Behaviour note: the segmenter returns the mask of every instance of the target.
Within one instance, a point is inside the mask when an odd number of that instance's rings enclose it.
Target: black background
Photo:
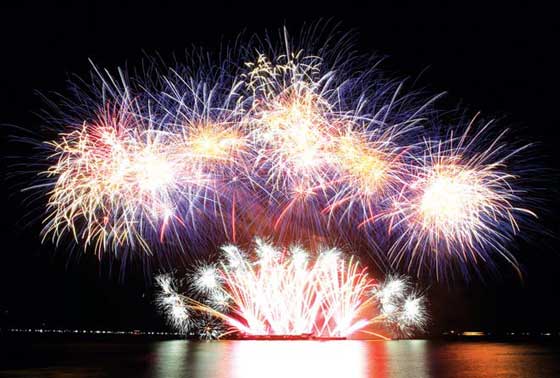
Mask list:
[[[263,1],[257,4],[202,2],[197,3],[160,1],[147,4],[133,1],[104,3],[81,1],[70,4],[42,2],[38,5],[18,0],[11,5],[3,3],[0,9],[0,123],[12,124],[28,129],[39,128],[40,121],[32,114],[44,105],[34,91],[63,91],[69,73],[86,76],[89,69],[88,58],[110,68],[137,62],[143,57],[142,50],[168,55],[194,45],[216,46],[221,39],[232,39],[242,30],[260,33],[266,28],[273,30],[285,24],[291,30],[298,30],[303,23],[331,17],[359,34],[357,49],[364,53],[376,52],[390,56],[384,68],[401,76],[416,76],[425,69],[422,78],[434,92],[449,91],[448,102],[467,104],[469,109],[502,118],[501,123],[518,131],[522,138],[539,143],[532,156],[545,167],[539,174],[550,177],[538,226],[548,234],[558,235],[557,198],[558,130],[560,126],[559,69],[558,51],[560,33],[555,11],[536,2],[477,4],[467,2],[451,6],[443,3],[373,1],[366,5],[345,1],[312,4]],[[85,255],[78,259],[70,259],[64,249],[56,252],[51,244],[40,245],[37,225],[29,225],[24,216],[23,196],[17,192],[18,183],[8,178],[2,181],[0,243],[0,326],[31,326],[127,329],[155,329],[163,326],[152,305],[147,282],[132,268],[123,281],[98,264],[95,256]],[[560,330],[559,294],[560,262],[557,238],[542,233],[528,234],[530,242],[518,242],[518,256],[526,272],[521,281],[506,265],[499,276],[487,275],[484,280],[448,285],[431,284],[430,292],[434,332],[448,328],[507,330]],[[30,152],[10,141],[6,136],[16,133],[12,127],[2,126],[2,156],[29,156]],[[2,174],[6,177],[14,160],[2,158]]]

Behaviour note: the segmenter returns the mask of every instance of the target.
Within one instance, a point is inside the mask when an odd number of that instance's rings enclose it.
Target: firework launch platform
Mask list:
[[[311,334],[304,334],[290,335],[292,334],[284,335],[253,335],[245,334],[240,337],[241,340],[265,340],[269,341],[276,340],[317,340],[321,341],[336,340],[346,340],[346,337],[341,336],[339,337],[332,337],[326,336],[324,337]]]

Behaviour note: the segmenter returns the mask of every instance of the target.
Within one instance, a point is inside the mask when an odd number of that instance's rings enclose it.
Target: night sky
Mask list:
[[[520,139],[536,143],[531,160],[539,163],[540,189],[534,192],[542,200],[536,230],[528,232],[513,245],[525,273],[522,281],[508,265],[500,266],[500,274],[486,274],[483,280],[445,285],[424,282],[431,300],[433,332],[450,328],[504,330],[560,330],[559,289],[560,270],[558,206],[558,131],[560,126],[558,58],[557,53],[560,36],[556,12],[533,3],[474,6],[470,1],[464,7],[435,4],[431,6],[372,1],[370,6],[355,5],[349,1],[305,6],[275,2],[246,6],[233,2],[222,4],[212,1],[194,6],[179,5],[166,1],[144,6],[134,2],[113,2],[102,5],[83,0],[72,5],[35,5],[22,1],[0,6],[0,123],[37,131],[42,124],[35,114],[45,105],[36,92],[64,91],[69,74],[88,75],[90,57],[97,65],[111,69],[140,62],[145,53],[169,56],[193,45],[215,47],[222,40],[231,40],[241,31],[261,33],[266,29],[275,30],[284,24],[296,31],[305,23],[327,17],[341,22],[342,28],[358,32],[358,50],[363,53],[377,53],[388,57],[382,68],[398,77],[419,77],[419,85],[432,93],[449,92],[442,104],[449,107],[459,104],[473,114],[480,110],[485,117],[498,117],[500,126],[512,128]],[[30,223],[27,213],[37,213],[44,201],[29,207],[19,189],[25,185],[14,171],[15,156],[31,157],[32,151],[12,142],[8,137],[19,133],[13,126],[2,125],[2,174],[0,258],[0,326],[31,326],[127,329],[160,329],[164,324],[154,310],[149,281],[144,278],[140,268],[131,264],[123,276],[98,262],[95,256],[39,243],[39,222]]]

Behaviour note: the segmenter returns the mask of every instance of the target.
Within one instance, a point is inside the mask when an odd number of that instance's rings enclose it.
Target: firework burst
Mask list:
[[[324,229],[324,223],[319,214],[325,203],[325,192],[331,182],[333,169],[330,151],[335,127],[332,121],[334,103],[328,80],[329,74],[321,72],[321,59],[311,56],[307,56],[301,51],[278,56],[273,62],[265,54],[259,54],[256,62],[247,64],[249,71],[246,75],[247,86],[255,99],[248,123],[256,148],[255,172],[263,177],[263,181],[273,202],[274,229],[282,235],[291,235],[294,227],[305,225],[310,234],[321,234]]]
[[[397,264],[405,262],[409,270],[415,269],[418,275],[426,269],[439,275],[449,271],[451,267],[470,267],[482,263],[489,265],[491,261],[491,251],[497,252],[517,268],[516,260],[506,248],[507,243],[519,229],[518,219],[521,214],[536,216],[532,211],[515,205],[521,202],[518,191],[511,184],[517,177],[504,171],[506,160],[518,151],[514,151],[501,158],[495,158],[506,148],[501,142],[502,134],[483,151],[472,153],[473,145],[486,129],[484,128],[472,139],[466,139],[469,128],[461,138],[453,138],[444,142],[427,141],[424,156],[418,157],[412,167],[412,179],[394,199],[394,211],[390,214],[391,228],[401,230],[389,253]]]
[[[62,135],[61,140],[49,143],[54,151],[50,158],[55,162],[45,174],[56,180],[49,194],[48,215],[45,221],[44,234],[58,240],[66,231],[86,246],[92,245],[99,252],[128,245],[148,250],[145,233],[163,234],[167,223],[175,214],[177,195],[182,189],[176,176],[185,169],[179,157],[170,157],[168,143],[169,135],[164,132],[156,132],[146,127],[120,104],[116,110],[109,105],[103,109],[96,120],[85,123],[75,130]]]
[[[386,199],[399,191],[405,179],[409,167],[402,160],[403,148],[397,146],[392,143],[390,133],[378,136],[376,132],[364,133],[358,133],[350,131],[337,138],[334,154],[338,168],[339,176],[336,189],[329,199],[329,204],[322,213],[328,213],[330,218],[334,218],[340,220],[347,219],[355,226],[360,226],[367,223],[373,223],[386,205]]]
[[[192,323],[192,317],[184,303],[184,297],[177,293],[176,283],[170,276],[162,275],[155,278],[160,289],[160,293],[157,299],[157,304],[165,315],[170,325],[181,332],[188,330]]]

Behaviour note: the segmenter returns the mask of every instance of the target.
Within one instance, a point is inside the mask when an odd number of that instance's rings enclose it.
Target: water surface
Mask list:
[[[368,377],[391,378],[449,378],[453,377],[474,378],[527,378],[560,377],[560,345],[551,343],[460,342],[426,341],[422,340],[384,341],[228,341],[198,342],[182,340],[119,342],[38,342],[15,346],[11,352],[3,353],[5,360],[0,366],[0,377],[44,378],[48,377],[78,378],[138,377],[149,378],[281,378],[309,377],[356,378]]]

